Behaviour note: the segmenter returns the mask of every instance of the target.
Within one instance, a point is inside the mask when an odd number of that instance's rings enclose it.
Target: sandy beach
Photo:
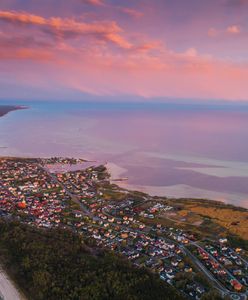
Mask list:
[[[15,286],[10,279],[4,270],[3,270],[0,265],[0,299],[9,300],[26,300],[26,298],[17,290]]]
[[[117,180],[124,176],[127,171],[128,170],[124,168],[117,165],[117,164],[110,162],[109,161],[106,165],[107,168],[111,176],[111,180],[114,181],[112,180]]]

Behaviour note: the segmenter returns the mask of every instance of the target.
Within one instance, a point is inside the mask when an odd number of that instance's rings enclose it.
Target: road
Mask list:
[[[220,264],[220,262],[212,255],[203,248],[198,244],[196,242],[192,242],[190,243],[194,245],[198,248],[202,250],[201,251],[207,252],[209,256],[212,260],[213,261],[219,265],[220,265],[223,270],[228,274],[231,279],[235,280],[241,284],[238,279],[231,274],[228,270],[229,269],[224,268],[222,264]]]
[[[229,295],[229,296],[233,295],[238,296],[243,300],[247,299],[245,294],[241,294],[233,293],[225,287],[217,280],[214,276],[187,248],[183,245],[173,240],[163,237],[162,239],[167,242],[173,242],[179,245],[179,246],[184,253],[191,258],[191,259],[198,268],[212,283],[215,288],[219,291],[222,296]],[[49,173],[53,180],[59,184],[71,198],[75,203],[79,204],[83,212],[88,216],[95,220],[96,220],[100,221],[101,219],[93,214],[86,206],[81,203],[77,196],[67,189],[64,185],[64,184],[59,181],[55,175],[49,172],[50,171],[41,166],[45,171]],[[126,230],[132,231],[133,229],[129,228],[129,226],[123,225],[119,225],[120,228]],[[111,217],[113,216],[104,209],[102,211],[107,217]],[[205,251],[204,249],[195,242],[190,241],[192,242],[190,243],[201,249]],[[136,229],[135,231],[140,234],[143,234],[144,232]],[[234,278],[232,274],[227,270],[225,271],[231,276],[229,277]],[[144,202],[146,202],[150,201],[150,199],[145,199]],[[217,262],[215,258],[210,255],[213,260]],[[115,216],[115,218],[121,220],[121,219]]]
[[[0,299],[9,300],[26,300],[26,299],[17,289],[6,273],[0,266]]]
[[[198,266],[198,267],[208,278],[213,284],[217,290],[221,293],[222,296],[224,296],[230,293],[230,291],[226,288],[213,276],[211,272],[209,272],[205,266],[185,247],[184,246],[180,246],[187,255],[188,256],[189,256],[194,263],[194,264]]]

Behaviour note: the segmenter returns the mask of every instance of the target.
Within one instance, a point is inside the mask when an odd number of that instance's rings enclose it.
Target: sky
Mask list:
[[[248,0],[102,0],[0,0],[0,99],[62,99],[79,100],[88,95],[96,97],[112,97],[116,100],[137,97],[151,101],[155,99],[175,99],[182,98],[203,100],[224,100],[248,103]]]

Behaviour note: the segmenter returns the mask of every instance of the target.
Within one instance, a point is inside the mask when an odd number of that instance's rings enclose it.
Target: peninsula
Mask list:
[[[0,117],[1,117],[12,111],[23,109],[24,109],[28,108],[24,106],[18,106],[14,105],[16,106],[6,105],[0,105]]]

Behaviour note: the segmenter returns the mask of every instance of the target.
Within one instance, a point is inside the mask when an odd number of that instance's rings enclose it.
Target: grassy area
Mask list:
[[[206,219],[206,216],[213,223],[215,223],[225,229],[230,233],[241,237],[244,239],[248,239],[248,212],[237,209],[212,207],[198,204],[199,205],[186,205],[185,208],[186,211],[192,212]],[[204,225],[206,224],[201,224]]]
[[[210,237],[233,236],[244,240],[248,240],[248,211],[247,209],[226,204],[221,202],[201,199],[170,199],[164,198],[164,203],[173,206],[174,210],[171,212],[165,213],[151,222],[154,223],[158,222],[164,225],[173,225],[186,230],[192,230],[204,237]]]

